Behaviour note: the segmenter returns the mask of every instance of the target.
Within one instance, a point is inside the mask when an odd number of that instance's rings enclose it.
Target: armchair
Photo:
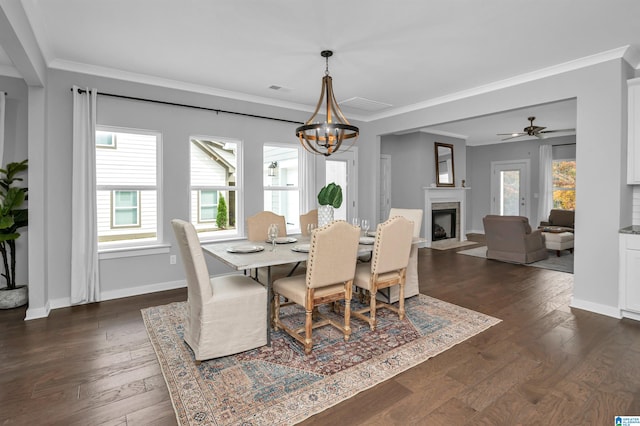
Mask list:
[[[574,233],[575,210],[553,209],[550,212],[548,220],[540,222],[540,228],[549,227],[556,228],[556,231],[570,232]]]
[[[545,259],[549,256],[545,245],[544,237],[540,230],[532,230],[527,218],[522,216],[510,216],[488,215],[483,218],[487,248],[487,258],[492,259],[515,263],[530,263]]]

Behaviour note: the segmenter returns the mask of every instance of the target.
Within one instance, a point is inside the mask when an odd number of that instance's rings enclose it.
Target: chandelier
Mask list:
[[[353,139],[350,146],[354,143],[359,134],[358,127],[351,125],[345,117],[337,104],[333,91],[332,84],[332,79],[329,74],[328,65],[328,58],[334,55],[332,51],[326,50],[321,52],[321,56],[325,58],[326,62],[325,74],[322,80],[322,85],[321,94],[318,103],[314,112],[310,119],[303,125],[296,129],[296,135],[299,139],[301,144],[306,150],[315,154],[321,154],[325,156],[329,156],[339,150],[344,140]],[[323,99],[325,103],[325,122],[316,121],[316,118],[322,106]]]

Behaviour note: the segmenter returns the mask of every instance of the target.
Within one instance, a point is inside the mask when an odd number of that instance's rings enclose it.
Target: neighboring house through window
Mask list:
[[[138,130],[100,127],[96,133],[96,197],[99,247],[104,248],[121,245],[134,245],[158,243],[159,206],[158,197],[160,190],[158,182],[160,134]]]
[[[239,194],[238,170],[240,141],[213,137],[190,137],[190,144],[191,220],[201,238],[220,238],[238,236],[236,220],[238,212]]]

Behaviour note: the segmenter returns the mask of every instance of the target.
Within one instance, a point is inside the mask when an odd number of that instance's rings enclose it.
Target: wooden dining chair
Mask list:
[[[229,275],[210,277],[206,263],[195,228],[191,223],[181,220],[175,219],[171,222],[176,237],[184,267],[187,283],[187,315],[184,331],[184,340],[194,352],[196,363],[205,360],[234,354],[265,345],[267,341],[267,289],[249,277],[241,275]]]
[[[414,223],[403,217],[396,216],[377,226],[371,262],[366,264],[357,264],[354,285],[366,291],[370,294],[368,307],[352,312],[353,316],[368,322],[372,331],[376,329],[377,324],[376,317],[376,308],[385,307],[398,313],[399,319],[403,320],[405,315],[404,302],[404,290],[406,273],[413,237]],[[378,290],[399,285],[399,307],[376,300]]]
[[[311,237],[306,274],[278,279],[273,283],[273,291],[275,296],[274,321],[274,328],[283,330],[295,339],[303,344],[305,353],[310,355],[313,345],[312,330],[321,326],[330,325],[343,332],[345,342],[349,339],[351,333],[350,320],[352,289],[359,243],[359,229],[344,221],[336,221],[315,231]],[[305,309],[305,326],[296,329],[289,327],[281,320],[280,303],[280,295]],[[344,299],[344,319],[342,324],[326,316],[316,308],[321,305],[336,302]],[[321,319],[314,323],[314,310]]]

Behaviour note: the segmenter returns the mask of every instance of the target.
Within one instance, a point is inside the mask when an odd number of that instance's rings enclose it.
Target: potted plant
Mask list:
[[[28,302],[27,285],[17,286],[15,274],[16,258],[16,241],[20,236],[19,229],[28,225],[28,208],[21,208],[26,198],[28,189],[13,185],[17,181],[23,181],[18,175],[26,170],[28,159],[21,162],[14,162],[7,164],[5,169],[0,169],[0,249],[3,263],[2,276],[6,284],[5,288],[0,288],[0,309],[9,309],[24,305]]]
[[[319,205],[318,212],[318,226],[321,227],[333,222],[334,213],[333,209],[341,206],[343,199],[342,190],[341,186],[331,182],[321,189],[317,197]]]

